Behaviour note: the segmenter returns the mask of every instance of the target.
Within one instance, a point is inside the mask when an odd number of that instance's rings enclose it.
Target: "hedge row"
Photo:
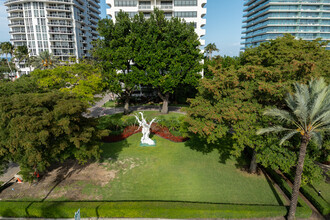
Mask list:
[[[0,216],[7,217],[33,217],[56,218],[72,218],[77,210],[80,209],[81,215],[82,218],[93,217],[136,218],[181,218],[185,219],[196,218],[258,218],[277,217],[286,215],[287,211],[286,206],[240,205],[216,204],[180,202],[147,202],[143,201],[129,202],[50,202],[4,202],[0,202]]]
[[[266,171],[279,186],[289,199],[291,198],[292,193],[292,189],[283,178],[279,175],[273,170],[268,168]],[[296,212],[296,217],[299,218],[308,218],[311,216],[312,212],[312,211],[306,203],[299,197],[298,198],[298,204]]]
[[[329,214],[330,212],[330,204],[321,197],[318,194],[312,187],[308,185],[304,185],[304,186],[300,188],[300,190],[303,194],[319,211],[324,216]],[[285,175],[292,181],[294,179],[292,175]]]

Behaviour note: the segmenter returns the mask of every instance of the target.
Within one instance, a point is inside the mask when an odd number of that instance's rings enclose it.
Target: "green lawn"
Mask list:
[[[156,136],[152,137],[157,141],[157,147],[140,147],[140,142],[141,134],[136,134],[123,141],[115,143],[104,144],[102,148],[103,152],[102,157],[107,159],[111,158],[107,168],[119,171],[116,178],[107,185],[101,188],[98,186],[90,185],[86,186],[84,192],[87,193],[93,192],[97,195],[102,195],[104,200],[147,200],[180,201],[206,202],[232,204],[250,204],[279,205],[279,202],[267,181],[263,175],[250,175],[237,169],[234,160],[230,160],[225,164],[219,162],[219,155],[217,151],[206,154],[192,150],[183,143],[174,143]]]
[[[322,181],[322,182],[314,184],[314,186],[317,192],[320,191],[321,191],[321,194],[325,201],[327,201],[330,205],[330,184],[329,184],[324,181]]]

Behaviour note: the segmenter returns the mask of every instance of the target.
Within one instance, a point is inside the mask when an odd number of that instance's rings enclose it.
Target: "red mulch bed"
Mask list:
[[[152,133],[168,140],[175,142],[183,142],[187,140],[189,139],[184,137],[178,136],[174,136],[174,135],[170,133],[169,129],[166,127],[161,126],[156,123],[153,123],[151,127],[151,133]],[[140,127],[138,130],[138,126],[127,126],[124,130],[122,134],[118,135],[112,135],[103,137],[103,142],[108,142],[106,143],[112,142],[116,142],[121,141],[125,139],[134,134],[141,132],[142,129]]]

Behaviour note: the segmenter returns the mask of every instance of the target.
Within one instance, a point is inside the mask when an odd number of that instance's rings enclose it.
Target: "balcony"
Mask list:
[[[66,38],[61,38],[55,37],[51,37],[50,40],[53,41],[61,41],[72,42],[73,40],[74,39]]]
[[[8,19],[19,19],[24,18],[23,14],[16,14],[8,16]]]
[[[74,49],[74,47],[73,46],[65,45],[51,45],[51,48],[54,49],[62,48],[69,49]]]
[[[152,11],[151,5],[139,5],[138,8],[139,10],[144,11]]]
[[[11,41],[26,41],[26,38],[13,38],[11,39],[9,40]]]
[[[53,14],[48,14],[47,17],[58,18],[67,19],[71,19],[71,16],[69,15]]]
[[[8,32],[11,34],[25,34],[25,29],[22,29],[18,30],[12,30]]]
[[[6,9],[7,12],[19,11],[23,10],[23,7],[21,6],[12,6]]]
[[[49,33],[60,34],[73,34],[73,32],[71,31],[55,30],[49,30]]]
[[[61,23],[57,22],[48,22],[48,25],[51,26],[63,26],[72,27],[72,23],[65,23],[59,22]]]
[[[168,10],[173,10],[173,5],[157,5],[156,7],[160,8],[160,9],[165,11]]]
[[[14,22],[16,23],[11,23],[8,25],[9,27],[20,26],[25,26],[24,23],[25,22]]]
[[[69,11],[72,9],[70,7],[66,7],[52,6],[46,6],[46,9],[49,10],[53,10],[57,11],[55,10],[65,11]]]

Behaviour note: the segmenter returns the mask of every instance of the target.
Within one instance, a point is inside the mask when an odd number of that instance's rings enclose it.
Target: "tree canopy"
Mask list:
[[[201,80],[198,94],[195,99],[190,100],[191,105],[187,109],[189,130],[210,143],[218,143],[224,138],[230,138],[233,143],[230,154],[239,157],[245,149],[252,151],[254,156],[251,162],[255,161],[267,166],[287,172],[294,166],[298,154],[296,146],[299,139],[293,139],[289,142],[285,142],[283,146],[279,146],[275,135],[270,135],[265,138],[256,135],[257,129],[276,122],[262,115],[264,110],[271,107],[284,108],[283,101],[287,92],[292,90],[292,82],[305,82],[314,77],[318,77],[329,73],[325,66],[329,63],[329,52],[322,47],[322,43],[316,41],[310,42],[295,39],[291,36],[287,35],[272,41],[262,44],[258,47],[249,49],[241,55],[239,67],[221,68],[221,62],[209,67],[215,76]],[[320,175],[319,168],[312,163],[318,156],[310,150],[306,159],[309,172],[304,173],[310,181]],[[256,166],[251,163],[251,172],[255,171]],[[310,47],[313,52],[308,52]]]
[[[200,77],[199,73],[202,68],[200,62],[202,58],[199,48],[200,43],[197,35],[194,31],[193,26],[178,18],[166,19],[163,12],[156,8],[146,20],[141,12],[133,18],[129,18],[128,14],[119,12],[116,18],[116,23],[109,19],[104,19],[100,21],[99,29],[100,35],[104,38],[97,41],[93,54],[101,61],[103,67],[107,72],[105,78],[109,81],[109,85],[110,90],[126,97],[128,97],[139,84],[150,85],[156,90],[163,102],[163,113],[167,113],[168,109],[169,95],[172,94],[179,85],[188,84],[197,85],[197,81]]]
[[[0,158],[19,163],[22,169],[26,168],[31,171],[44,171],[44,169],[54,162],[61,161],[71,157],[75,158],[80,162],[85,162],[89,159],[99,157],[99,142],[102,132],[97,129],[94,119],[85,118],[81,115],[87,110],[88,105],[78,100],[71,95],[55,92],[49,92],[47,93],[36,93],[16,94],[6,97],[0,98]]]
[[[38,84],[41,88],[48,89],[58,89],[62,92],[73,94],[74,96],[83,101],[94,102],[94,94],[99,94],[103,89],[105,85],[103,81],[101,76],[101,72],[100,68],[92,64],[85,62],[81,62],[81,63],[68,66],[60,66],[56,68],[52,69],[47,69],[43,70],[37,69],[30,74],[37,79]]]

